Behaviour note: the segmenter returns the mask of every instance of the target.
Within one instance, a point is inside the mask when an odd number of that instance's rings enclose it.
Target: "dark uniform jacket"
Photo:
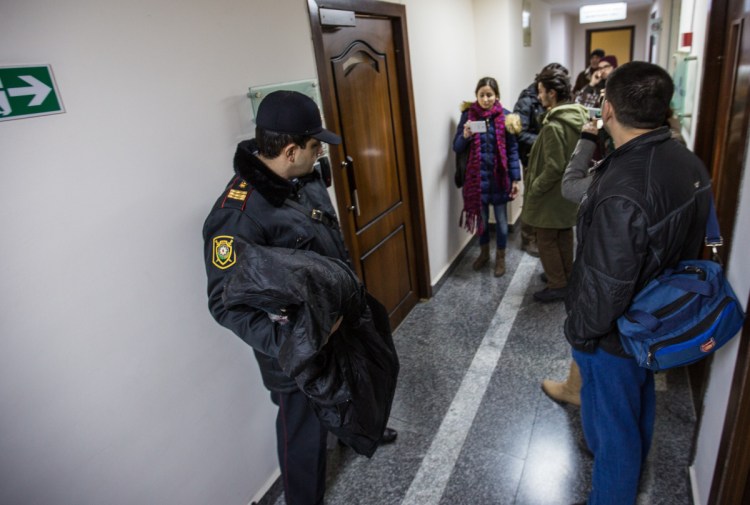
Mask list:
[[[566,300],[565,335],[572,346],[580,351],[594,352],[600,344],[605,351],[627,357],[620,344],[616,329],[616,319],[626,311],[636,293],[666,268],[675,265],[679,260],[696,258],[701,251],[710,199],[710,179],[701,161],[683,146],[671,138],[669,128],[663,127],[631,140],[614,151],[597,167],[592,184],[581,202],[577,223],[577,252]]]
[[[242,311],[230,311],[224,306],[222,295],[225,278],[237,261],[236,239],[260,245],[309,250],[328,257],[348,262],[348,256],[326,188],[317,171],[294,182],[275,175],[254,153],[257,149],[254,140],[239,143],[234,159],[235,176],[215,204],[205,222],[203,230],[209,308],[216,321],[231,330],[253,348],[266,387],[271,391],[288,392],[297,389],[297,385],[280,367],[277,358],[280,346],[279,327],[262,310]],[[313,222],[309,214],[305,214],[284,203],[288,197],[310,211],[319,210],[320,223]]]

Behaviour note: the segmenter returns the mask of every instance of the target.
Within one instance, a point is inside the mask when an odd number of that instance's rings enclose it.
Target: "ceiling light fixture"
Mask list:
[[[612,3],[591,5],[587,5],[580,7],[579,16],[579,20],[580,24],[622,20],[627,18],[627,4],[622,1],[617,3]]]

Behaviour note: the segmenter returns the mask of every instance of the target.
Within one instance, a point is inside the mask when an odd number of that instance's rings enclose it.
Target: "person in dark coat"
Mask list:
[[[203,231],[209,309],[216,321],[233,332],[252,347],[265,385],[271,392],[271,399],[279,407],[276,425],[278,457],[286,501],[290,505],[318,505],[324,503],[327,433],[305,395],[294,380],[282,369],[278,357],[281,345],[281,323],[261,309],[229,310],[223,299],[225,281],[238,262],[237,242],[242,241],[258,245],[307,250],[349,263],[348,255],[334,210],[321,176],[313,167],[322,150],[322,142],[341,144],[339,136],[323,128],[319,109],[312,99],[295,91],[275,91],[260,102],[256,116],[256,139],[239,142],[234,159],[235,173],[206,218]],[[397,438],[394,431],[386,429],[381,443],[390,442]],[[341,316],[329,330],[335,334],[342,320]],[[287,202],[301,206],[306,212],[301,212]]]
[[[589,66],[577,76],[572,92],[574,96],[589,83],[593,74],[597,71],[599,62],[605,56],[605,52],[601,49],[594,49],[590,55]]]
[[[465,104],[454,138],[453,149],[457,153],[469,152],[462,194],[464,202],[461,221],[468,231],[479,234],[480,254],[473,264],[473,270],[480,270],[489,260],[490,231],[489,226],[489,206],[493,207],[496,223],[496,258],[494,274],[497,278],[505,273],[505,253],[508,230],[506,204],[517,196],[519,189],[520,171],[517,139],[506,127],[506,116],[511,112],[503,107],[499,100],[499,86],[493,77],[480,78],[475,90],[477,101]]]
[[[603,101],[603,96],[607,78],[612,71],[617,68],[618,64],[617,57],[611,54],[600,59],[598,63],[597,69],[592,75],[589,82],[575,94],[575,101],[588,108],[600,108]]]
[[[613,139],[616,149],[597,166],[591,183],[581,203],[576,226],[578,244],[576,257],[565,300],[567,317],[563,328],[582,378],[581,417],[585,439],[594,456],[593,481],[587,505],[632,504],[636,502],[641,470],[648,454],[653,433],[655,410],[654,376],[652,371],[639,367],[635,359],[624,351],[618,336],[616,321],[630,306],[634,297],[646,284],[679,261],[698,257],[702,249],[711,194],[710,178],[700,159],[673,139],[669,127],[663,126],[669,115],[674,86],[668,73],[656,65],[644,62],[632,62],[620,66],[607,78],[601,121]]]

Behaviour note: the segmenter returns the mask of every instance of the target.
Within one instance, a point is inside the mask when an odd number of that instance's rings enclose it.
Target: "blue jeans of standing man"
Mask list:
[[[654,372],[638,366],[634,359],[619,357],[598,349],[594,354],[574,350],[573,357],[579,366],[583,383],[581,391],[581,417],[585,439],[594,456],[592,490],[587,505],[633,505],[636,501],[642,466],[645,461],[651,444],[655,415]]]
[[[496,239],[497,249],[505,249],[507,245],[508,226],[507,222],[506,203],[492,204],[496,222]],[[481,208],[481,215],[484,225],[484,230],[479,239],[479,244],[484,245],[488,244],[490,240],[489,217],[489,204],[482,203]]]

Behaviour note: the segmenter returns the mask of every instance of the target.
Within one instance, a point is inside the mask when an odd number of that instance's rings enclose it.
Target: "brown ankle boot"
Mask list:
[[[498,277],[502,276],[505,272],[505,249],[497,249],[496,252],[496,259],[495,263],[494,276]]]
[[[542,383],[542,389],[551,399],[563,403],[569,403],[577,406],[581,406],[580,393],[581,385],[582,381],[579,368],[575,361],[571,361],[568,377],[565,382],[557,382],[545,379]]]
[[[472,264],[472,268],[475,270],[480,270],[489,260],[489,244],[485,244],[487,245],[482,245],[480,250],[480,254]]]

